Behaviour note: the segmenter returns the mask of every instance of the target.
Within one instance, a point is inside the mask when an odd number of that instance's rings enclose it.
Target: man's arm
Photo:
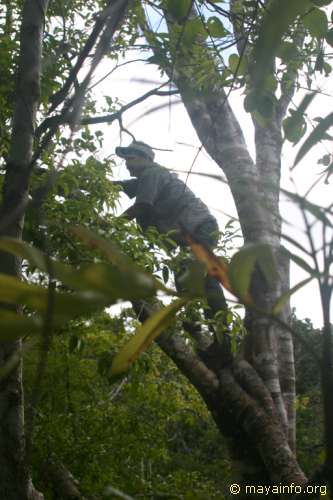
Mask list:
[[[138,180],[136,179],[131,179],[127,180],[118,180],[110,181],[112,184],[120,186],[128,197],[131,198],[135,197],[137,192],[137,188]]]
[[[153,224],[154,216],[154,210],[153,206],[147,203],[140,202],[142,203],[135,203],[131,206],[124,212],[120,214],[130,220],[136,219],[140,224],[144,228],[149,226]]]

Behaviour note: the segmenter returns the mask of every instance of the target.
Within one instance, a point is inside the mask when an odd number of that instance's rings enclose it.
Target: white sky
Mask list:
[[[168,97],[152,97],[123,115],[123,123],[137,139],[148,143],[156,148],[171,149],[172,152],[156,151],[156,161],[171,169],[188,171],[191,167],[200,144],[187,114],[182,104],[166,107],[156,112],[142,116],[155,106],[168,102]],[[129,102],[160,84],[160,73],[156,66],[139,62],[119,68],[115,73],[96,88],[98,97],[105,95],[118,98],[124,104]],[[197,196],[203,200],[217,219],[222,229],[229,219],[224,213],[236,216],[236,211],[228,186],[215,180],[193,174],[188,177],[187,184]],[[317,174],[325,168],[321,165],[317,165],[317,160],[329,151],[322,144],[308,154],[293,173],[293,178],[299,194],[304,194],[312,183],[318,178]],[[292,304],[299,318],[309,317],[316,326],[321,326],[322,322],[319,294],[316,285],[310,284],[292,297]],[[235,113],[241,124],[249,149],[253,157],[254,151],[252,125],[249,115],[244,111],[241,93],[231,95],[230,101]],[[113,153],[115,148],[121,144],[128,145],[132,140],[125,132],[120,139],[118,122],[114,122],[111,126],[99,125],[109,139],[105,141],[105,148],[100,154],[102,158]],[[282,216],[296,227],[286,229],[287,233],[301,242],[302,234],[296,229],[302,227],[302,219],[295,206],[291,203],[284,200],[281,204]],[[289,168],[300,145],[294,148],[285,144],[282,161],[282,185],[293,192],[295,188],[289,179],[290,175]],[[192,172],[204,172],[208,174],[221,175],[221,170],[203,150],[195,163]],[[317,96],[309,109],[309,117],[326,116],[332,109],[332,98]],[[332,199],[331,184],[325,185],[321,182],[319,187],[311,195],[311,200],[322,205],[328,205]],[[291,286],[307,277],[305,273],[292,264]],[[125,178],[129,176],[124,163],[120,161],[115,173],[115,178]],[[107,66],[103,64],[98,76],[108,73]],[[122,210],[128,207],[129,203],[124,195]],[[304,94],[300,92],[295,101],[300,101]],[[324,82],[329,94],[329,82]],[[321,235],[315,233],[318,243]],[[180,175],[181,179],[186,180],[186,175]]]

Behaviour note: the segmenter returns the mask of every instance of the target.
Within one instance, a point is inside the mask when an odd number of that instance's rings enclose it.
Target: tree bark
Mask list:
[[[45,14],[49,0],[26,0],[23,7],[20,37],[20,53],[16,94],[16,101],[13,122],[11,144],[4,183],[2,201],[0,212],[1,235],[21,238],[24,219],[24,213],[28,198],[28,190],[30,174],[30,166],[33,150],[34,132],[40,95],[40,86],[42,42]],[[33,500],[43,498],[32,486],[26,459],[24,432],[24,406],[22,384],[22,368],[20,362],[0,384],[0,497],[7,500]],[[0,272],[13,276],[20,277],[21,271],[21,261],[10,254],[1,253],[0,264]],[[20,354],[21,342],[9,342],[0,346],[0,361],[2,366],[11,358]]]
[[[198,355],[186,341],[176,325],[173,329],[165,332],[157,338],[157,342],[162,349],[173,361],[199,393],[207,406],[218,428],[227,440],[235,474],[242,485],[259,485],[276,483],[305,485],[306,478],[299,466],[293,452],[288,445],[287,437],[281,425],[275,403],[269,391],[255,369],[246,360],[237,360],[224,367],[216,345],[214,357]],[[153,303],[141,302],[133,305],[141,322],[162,306],[157,302]],[[212,343],[206,347],[207,354],[211,349]]]
[[[173,20],[166,13],[170,38],[170,66],[163,68],[177,87],[194,128],[204,148],[225,174],[236,205],[245,243],[264,243],[270,245],[274,254],[277,276],[274,283],[268,283],[262,273],[256,270],[253,277],[251,293],[257,307],[269,313],[279,297],[289,286],[289,264],[284,257],[280,244],[281,226],[279,203],[282,139],[281,123],[292,94],[283,91],[273,117],[264,128],[253,115],[256,151],[256,162],[251,158],[239,123],[231,107],[213,56],[199,35],[194,50],[174,41],[180,32],[174,32]],[[247,336],[245,353],[246,365],[236,360],[233,366],[221,366],[219,371],[208,363],[207,367],[218,376],[220,396],[209,401],[202,390],[198,388],[219,427],[229,441],[231,453],[242,466],[242,478],[245,483],[249,478],[274,482],[304,484],[306,480],[294,456],[295,438],[295,378],[293,358],[293,346],[290,334],[267,317],[249,309],[246,315]],[[210,73],[215,75],[215,81],[207,88],[202,87],[196,78],[200,61],[204,62]],[[195,377],[186,373],[173,350],[168,350],[164,344],[164,349],[193,383]],[[290,311],[288,306],[281,314],[281,320],[289,321]],[[154,35],[146,26],[147,39],[152,40]],[[237,45],[241,52],[247,49],[243,42]],[[196,16],[193,9],[189,17]]]

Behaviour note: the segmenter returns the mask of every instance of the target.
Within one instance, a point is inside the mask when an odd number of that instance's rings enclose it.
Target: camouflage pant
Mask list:
[[[207,301],[209,308],[207,312],[207,318],[210,319],[219,311],[227,309],[227,305],[221,285],[214,277],[207,275],[204,284]],[[217,223],[215,220],[210,220],[202,224],[197,227],[193,236],[195,240],[212,250],[216,247],[219,237],[219,231]],[[184,261],[180,263],[179,270],[175,274],[175,280],[177,289],[180,289],[179,280],[180,275],[184,273],[189,266],[190,258],[184,258]]]

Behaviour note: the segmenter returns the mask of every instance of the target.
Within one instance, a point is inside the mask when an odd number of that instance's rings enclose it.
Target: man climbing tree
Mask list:
[[[161,234],[169,233],[177,245],[181,247],[186,246],[186,234],[190,235],[203,245],[211,249],[215,248],[218,241],[219,231],[217,221],[203,202],[173,173],[154,162],[155,155],[153,149],[148,145],[140,141],[133,141],[129,147],[116,147],[116,154],[125,159],[127,168],[134,179],[117,181],[130,198],[135,198],[135,203],[123,213],[130,220],[135,219],[144,230],[153,225]],[[226,308],[226,303],[222,289],[216,279],[210,276],[205,277],[205,291],[210,309],[209,317]],[[181,288],[179,273],[176,273],[176,286]],[[183,272],[187,264],[183,264]]]

